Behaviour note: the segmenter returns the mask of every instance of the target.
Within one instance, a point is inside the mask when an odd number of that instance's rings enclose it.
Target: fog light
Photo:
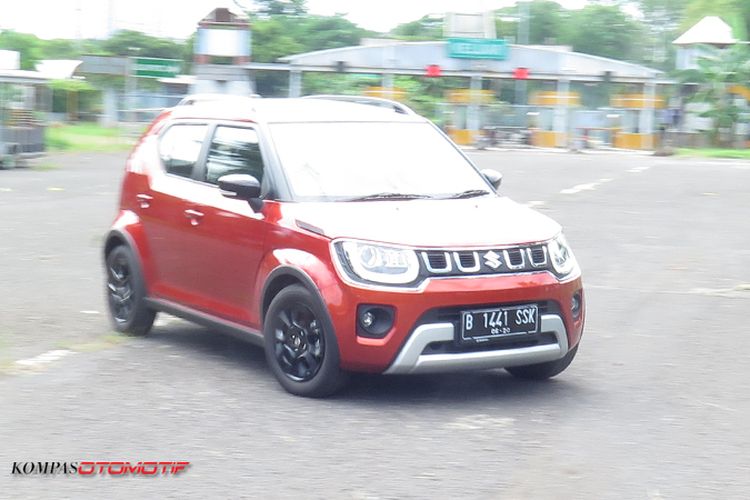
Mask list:
[[[576,320],[580,319],[581,314],[582,310],[582,292],[579,290],[573,294],[571,301],[571,313],[574,319]]]
[[[390,331],[393,326],[395,317],[394,308],[390,306],[372,305],[360,305],[357,309],[357,336],[376,338],[382,338]]]
[[[367,311],[362,315],[361,320],[362,325],[366,328],[370,328],[375,321],[375,316],[371,311]]]

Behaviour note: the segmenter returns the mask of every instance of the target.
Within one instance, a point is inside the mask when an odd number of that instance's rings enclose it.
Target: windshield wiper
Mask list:
[[[489,191],[477,189],[471,189],[458,193],[446,196],[445,199],[460,199],[477,197],[482,196],[489,194]]]
[[[387,192],[381,192],[347,199],[346,201],[365,201],[388,200],[402,200],[425,199],[431,198],[431,196],[427,195],[403,193]]]

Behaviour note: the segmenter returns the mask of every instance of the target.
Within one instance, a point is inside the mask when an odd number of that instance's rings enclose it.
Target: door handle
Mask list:
[[[150,203],[153,199],[153,197],[147,194],[138,194],[136,197],[138,201],[139,205],[141,209],[145,209],[150,207]]]
[[[190,209],[186,209],[184,212],[185,216],[189,219],[192,226],[196,226],[200,223],[200,219],[202,219],[204,215],[203,213],[196,210]]]

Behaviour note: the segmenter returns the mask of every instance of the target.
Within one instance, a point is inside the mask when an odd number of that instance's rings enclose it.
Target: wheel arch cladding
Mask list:
[[[282,265],[277,267],[269,274],[263,287],[260,313],[262,322],[265,318],[265,315],[274,297],[286,287],[296,284],[300,285],[315,295],[321,302],[325,308],[326,304],[317,285],[305,271],[290,265]]]

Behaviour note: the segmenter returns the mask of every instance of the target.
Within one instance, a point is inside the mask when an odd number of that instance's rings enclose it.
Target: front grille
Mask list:
[[[429,268],[437,270],[447,269],[448,263],[449,254],[446,252],[430,252],[427,256]]]
[[[534,244],[508,248],[452,251],[446,250],[424,250],[419,252],[426,276],[455,276],[504,274],[548,270],[547,248],[542,244]]]

